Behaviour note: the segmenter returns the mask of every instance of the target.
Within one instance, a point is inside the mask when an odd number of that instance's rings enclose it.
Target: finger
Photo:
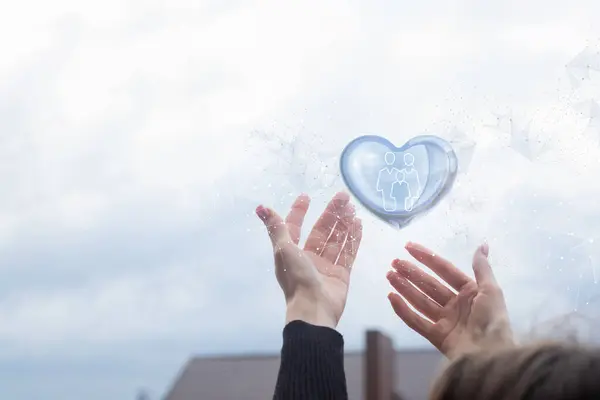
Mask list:
[[[301,234],[301,228],[310,203],[310,197],[304,193],[297,197],[297,198],[293,204],[289,213],[287,216],[285,221],[292,240],[296,244],[298,244]]]
[[[362,237],[362,222],[360,218],[354,218],[352,225],[349,230],[348,235],[337,262],[337,264],[346,268],[350,268],[353,266],[360,244]]]
[[[424,271],[420,268],[408,261],[396,259],[392,263],[393,268],[402,276],[407,279],[429,297],[442,306],[446,305],[456,294],[444,285],[437,279]]]
[[[313,252],[317,254],[321,254],[330,235],[338,219],[338,214],[340,210],[344,208],[349,201],[349,195],[343,192],[338,192],[329,203],[313,227],[307,239],[304,250]]]
[[[285,223],[281,217],[276,212],[269,208],[259,205],[256,210],[258,217],[262,220],[266,227],[274,249],[286,243],[290,243],[291,239],[289,232]]]
[[[350,227],[355,216],[355,207],[349,203],[342,209],[337,214],[338,219],[331,234],[326,243],[322,253],[322,257],[334,264],[336,264],[345,242],[347,238]]]
[[[440,317],[442,309],[440,305],[436,303],[426,295],[420,291],[405,278],[394,271],[389,271],[387,274],[387,278],[392,286],[416,309],[433,322],[437,322]]]
[[[473,264],[472,264],[476,282],[480,285],[487,283],[490,284],[497,284],[496,279],[488,259],[489,249],[488,244],[482,244],[476,251],[473,258]]]
[[[457,268],[449,261],[437,255],[432,251],[418,244],[409,242],[405,247],[410,254],[416,259],[425,265],[452,287],[458,291],[466,284],[473,280]]]
[[[420,316],[409,307],[401,296],[395,293],[390,293],[388,296],[391,305],[397,316],[401,318],[407,326],[425,338],[429,339],[430,334],[433,324]]]

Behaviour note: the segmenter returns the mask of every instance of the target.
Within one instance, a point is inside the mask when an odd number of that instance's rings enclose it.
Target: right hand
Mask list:
[[[261,206],[257,207],[257,214],[265,224],[273,247],[276,277],[284,293],[287,307],[286,322],[301,320],[316,325],[329,327],[335,329],[344,311],[348,292],[351,271],[359,248],[362,236],[362,222],[355,214],[355,209],[347,193],[341,192],[335,195],[311,230],[303,249],[299,247],[301,229],[309,206],[310,198],[306,195],[302,195],[297,198],[285,220],[272,209]]]
[[[388,272],[387,278],[393,286],[404,298],[396,293],[390,293],[388,297],[395,312],[409,327],[431,342],[438,349],[449,358],[454,358],[465,353],[482,349],[504,347],[514,345],[513,337],[503,293],[495,278],[487,257],[489,250],[487,244],[480,246],[475,252],[472,265],[475,276],[475,281],[463,273],[450,262],[438,256],[430,250],[418,244],[408,243],[405,247],[411,255],[430,269],[456,291],[455,292],[409,261],[403,260],[394,260],[392,265],[395,270]],[[427,318],[425,319],[409,308],[404,299]]]

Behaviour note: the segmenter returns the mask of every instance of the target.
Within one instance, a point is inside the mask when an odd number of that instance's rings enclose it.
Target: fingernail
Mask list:
[[[405,248],[406,248],[410,247],[412,244],[412,242],[408,241],[407,243],[406,241]]]
[[[338,207],[344,206],[345,204],[349,202],[350,198],[348,194],[345,192],[338,192],[334,197],[334,205]]]
[[[395,274],[395,272],[390,270],[390,271],[387,272],[386,277],[389,280],[393,278],[394,278]]]
[[[256,213],[259,218],[264,222],[269,218],[269,210],[264,207],[265,206],[259,205],[256,209]]]
[[[308,194],[303,192],[303,193],[300,194],[297,199],[298,200],[302,202],[307,202],[311,199],[310,198]]]
[[[480,247],[480,250],[482,254],[486,257],[488,257],[489,253],[489,245],[487,243],[483,243]]]
[[[349,192],[344,191],[340,191],[339,193],[338,191],[338,196],[339,196],[344,199],[349,199],[350,197],[348,193]]]

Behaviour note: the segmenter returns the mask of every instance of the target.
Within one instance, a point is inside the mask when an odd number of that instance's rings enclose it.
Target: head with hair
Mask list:
[[[559,400],[585,400],[600,399],[600,350],[568,344],[544,343],[539,345],[468,354],[457,359],[448,366],[434,385],[430,398],[432,400]]]

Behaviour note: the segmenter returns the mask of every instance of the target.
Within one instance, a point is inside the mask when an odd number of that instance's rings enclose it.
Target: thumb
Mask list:
[[[285,243],[291,242],[291,238],[287,226],[284,221],[276,212],[269,208],[259,205],[256,209],[256,214],[263,222],[267,228],[268,233],[273,246],[275,248]]]
[[[489,247],[487,243],[485,243],[479,247],[474,254],[472,266],[477,284],[480,285],[486,283],[491,284],[495,284],[496,280],[492,269],[488,259]]]

